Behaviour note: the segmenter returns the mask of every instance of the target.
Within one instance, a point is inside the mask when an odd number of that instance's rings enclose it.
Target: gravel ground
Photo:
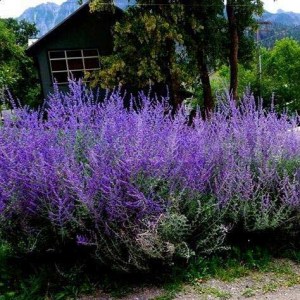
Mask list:
[[[269,300],[273,299],[271,300],[299,300],[300,298],[300,285],[289,288],[273,293],[264,295],[257,297],[252,297],[248,299],[257,300],[262,300],[264,299]]]
[[[210,295],[203,295],[191,292],[179,294],[174,300],[213,300],[218,299],[218,300],[222,299],[239,300],[245,299],[252,300],[300,300],[300,285],[298,285],[293,287],[281,289],[276,292],[268,293],[250,297],[247,297],[240,295],[231,296],[230,298],[224,297],[218,297]],[[138,291],[135,293],[122,298],[117,298],[120,300],[149,300],[154,299],[159,296],[163,294],[163,291],[155,288],[148,288],[150,289],[145,289]],[[111,297],[107,295],[97,295],[99,296],[81,298],[81,300],[115,300],[116,298]]]
[[[192,294],[183,294],[175,298],[174,300],[210,300],[221,299],[240,300],[244,299],[253,300],[299,300],[300,298],[300,285],[298,285],[293,287],[281,289],[280,290],[276,292],[268,293],[250,297],[248,297],[240,295],[234,295],[229,298],[225,297],[218,297],[210,295],[199,295],[191,293]],[[145,298],[141,298],[142,300],[147,299]],[[131,298],[134,299],[136,298]]]

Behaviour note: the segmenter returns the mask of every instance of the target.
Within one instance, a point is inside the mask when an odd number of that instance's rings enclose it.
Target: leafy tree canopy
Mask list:
[[[235,60],[230,59],[232,44],[230,32],[228,25],[229,19],[224,15],[225,4],[223,0],[137,0],[135,7],[128,8],[123,17],[116,25],[114,29],[115,45],[114,54],[104,59],[101,72],[95,78],[94,83],[100,82],[102,86],[110,87],[120,83],[134,85],[140,88],[148,85],[149,81],[153,83],[167,84],[176,103],[180,103],[182,99],[179,95],[182,88],[193,91],[195,85],[201,83],[205,108],[209,110],[213,108],[213,99],[209,75],[212,70],[229,61],[232,66],[240,59],[242,63],[251,61],[254,48],[254,42],[251,34],[245,35],[256,26],[252,14],[262,12],[262,2],[258,0],[232,0],[227,2],[233,10],[233,15],[236,20],[235,27],[238,45]],[[114,0],[92,0],[90,6],[92,11],[113,9]],[[237,69],[230,76],[237,76]]]
[[[16,44],[16,38],[13,32],[9,29],[4,21],[0,19],[0,88],[4,88],[6,86],[10,86],[19,80],[19,76],[17,70],[19,61],[23,59],[23,55],[22,48]]]
[[[23,21],[19,22],[13,19],[0,19],[0,87],[2,98],[4,97],[4,91],[7,87],[14,96],[20,99],[25,103],[32,105],[38,104],[40,97],[40,88],[38,82],[38,77],[32,61],[25,53],[27,45],[28,38],[36,35],[37,31],[34,25]]]
[[[245,67],[240,65],[239,79],[239,92],[243,93],[249,86],[256,97],[262,96],[264,104],[268,108],[271,104],[273,94],[274,100],[275,108],[280,112],[284,109],[288,109],[289,112],[293,112],[298,111],[300,114],[300,63],[299,59],[300,55],[300,43],[290,38],[287,38],[277,41],[272,49],[261,48],[261,57],[262,73],[260,77],[256,58]],[[223,90],[227,88],[229,80],[229,67],[224,64],[213,77],[212,82],[215,91]]]
[[[36,37],[38,33],[38,31],[35,25],[24,20],[18,21],[17,20],[12,18],[4,19],[4,23],[5,22],[7,27],[14,33],[16,39],[16,43],[20,46],[25,47],[28,45],[28,39]]]
[[[287,108],[292,111],[297,110],[300,112],[300,63],[299,59],[300,55],[300,43],[290,38],[286,38],[276,42],[274,48],[270,51],[265,50],[263,53],[263,80],[269,83],[275,98],[275,103],[280,108]]]

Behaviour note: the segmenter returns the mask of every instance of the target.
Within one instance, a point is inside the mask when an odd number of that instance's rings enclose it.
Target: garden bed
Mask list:
[[[72,257],[83,264],[92,259],[100,266],[127,273],[146,273],[158,269],[166,270],[194,259],[224,253],[237,245],[245,252],[248,246],[259,246],[266,241],[269,247],[276,249],[288,244],[299,250],[300,166],[300,140],[296,129],[300,119],[264,109],[250,94],[238,103],[230,100],[220,100],[215,111],[205,120],[199,111],[192,120],[183,107],[174,115],[165,99],[150,99],[141,93],[138,99],[125,100],[117,91],[107,95],[106,99],[96,99],[94,92],[88,90],[84,84],[72,82],[70,86],[70,92],[64,95],[57,88],[40,111],[31,111],[26,108],[14,108],[14,117],[5,119],[0,128],[0,238],[15,258],[42,257]]]

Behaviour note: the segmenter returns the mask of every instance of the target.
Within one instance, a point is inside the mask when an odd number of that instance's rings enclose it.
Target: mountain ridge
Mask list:
[[[39,38],[45,34],[66,18],[66,17],[79,8],[79,4],[73,0],[69,0],[59,5],[52,2],[43,3],[27,9],[16,19],[21,20],[25,20],[31,23],[34,23],[39,31],[38,36]]]
[[[59,5],[49,1],[49,2],[37,5],[37,6],[26,9],[17,20],[25,20],[31,23],[35,23],[39,32],[38,37],[41,37],[71,14],[80,7],[80,6],[76,0],[68,0],[60,5]],[[296,26],[300,25],[300,13],[292,12],[286,12],[282,10],[279,10],[275,13],[265,11],[259,19],[264,21],[268,21],[274,24],[280,24],[286,26]],[[117,6],[125,10],[128,5],[128,0],[117,0]],[[88,0],[84,0],[85,3]]]
[[[262,19],[265,21],[270,21],[270,22],[279,24],[291,26],[295,26],[300,25],[300,13],[292,12],[285,12],[281,10],[280,10],[276,13],[264,12],[261,18]]]
[[[52,2],[43,3],[38,5],[34,7],[31,7],[25,10],[16,20],[24,20],[31,23],[35,24],[39,32],[37,37],[39,38],[44,35],[48,32],[79,8],[80,6],[76,0],[68,0],[60,5]],[[128,6],[128,0],[117,0],[117,5],[119,8],[124,9]],[[82,1],[87,3],[87,0]]]

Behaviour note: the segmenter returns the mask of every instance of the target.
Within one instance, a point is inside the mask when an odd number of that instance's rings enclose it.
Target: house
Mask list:
[[[30,46],[27,50],[27,54],[33,58],[38,68],[44,98],[52,91],[55,80],[62,90],[67,89],[68,79],[70,76],[76,79],[84,77],[84,72],[89,72],[99,69],[100,66],[99,57],[111,54],[113,49],[113,43],[112,28],[115,23],[122,15],[122,10],[116,7],[111,11],[106,11],[90,14],[88,1],[67,18]]]

